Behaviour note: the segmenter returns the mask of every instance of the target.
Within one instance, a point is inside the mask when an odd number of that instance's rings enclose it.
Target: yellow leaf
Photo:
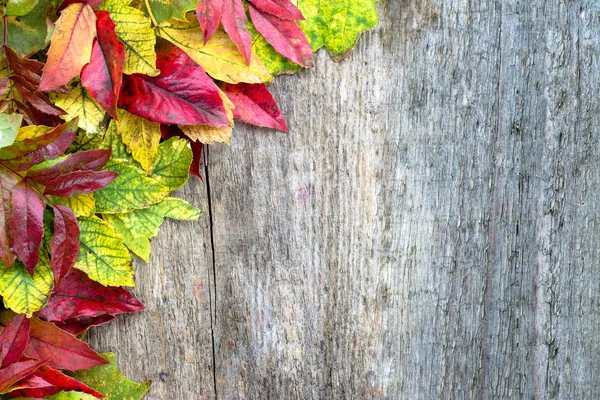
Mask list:
[[[39,90],[44,91],[50,90],[66,84],[80,73],[82,68],[90,61],[93,43],[96,33],[96,17],[92,8],[87,3],[74,3],[65,8],[56,22],[54,32],[52,36],[47,61],[42,74],[40,83]]]
[[[130,1],[116,0],[110,0],[104,2],[99,8],[108,11],[112,20],[116,24],[115,31],[120,40],[124,43],[126,52],[126,59],[124,69],[124,73],[129,74],[140,73],[152,76],[156,76],[161,72],[156,67],[156,55],[155,51],[156,37],[151,25],[150,19],[141,11],[127,5]]]
[[[218,91],[224,103],[228,119],[231,125],[227,127],[214,127],[207,125],[198,125],[188,126],[182,125],[178,126],[183,130],[184,134],[194,141],[199,141],[205,144],[210,144],[218,142],[225,143],[230,145],[230,139],[234,124],[232,111],[235,107],[231,100],[226,96],[224,92]]]
[[[157,151],[161,135],[159,123],[152,122],[123,110],[118,110],[118,115],[120,120],[117,124],[117,132],[121,137],[123,142],[131,153],[133,158],[140,163],[140,164],[148,174],[152,172],[152,160]]]
[[[79,85],[72,90],[70,94],[55,94],[51,95],[52,100],[56,105],[64,110],[68,114],[61,117],[67,121],[79,116],[78,127],[90,133],[98,133],[100,124],[104,117],[104,109],[98,104],[94,98],[90,96],[86,89]]]
[[[259,57],[252,51],[250,64],[249,66],[235,44],[224,31],[218,30],[206,45],[202,45],[203,41],[203,34],[196,18],[187,21],[171,20],[157,27],[158,35],[168,40],[183,50],[195,61],[202,66],[211,77],[218,80],[234,84],[241,82],[250,83],[259,83],[271,81],[272,77]]]
[[[29,126],[21,127],[19,130],[15,141],[22,141],[26,139],[32,139],[44,134],[48,132],[54,128],[41,125],[31,125]]]
[[[93,194],[82,194],[66,197],[61,197],[49,196],[53,203],[63,205],[69,207],[74,213],[76,217],[85,217],[92,216],[95,212],[95,202]]]
[[[52,290],[54,284],[54,280],[50,263],[46,255],[42,252],[39,262],[35,269],[33,277],[27,271],[21,262],[18,262],[10,269],[0,262],[0,294],[3,299],[5,307],[10,309],[17,313],[26,313],[29,317],[34,312],[40,309],[46,302]]]

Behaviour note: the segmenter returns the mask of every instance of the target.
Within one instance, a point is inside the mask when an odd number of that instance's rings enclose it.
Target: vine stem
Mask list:
[[[152,10],[148,0],[144,0],[147,10],[152,22],[156,28],[158,25],[157,21],[155,18],[152,12]]]

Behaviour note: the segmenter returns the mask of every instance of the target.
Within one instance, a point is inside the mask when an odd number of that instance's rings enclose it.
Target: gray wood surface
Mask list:
[[[155,380],[148,399],[325,399],[360,398],[411,399],[461,398],[600,399],[600,221],[598,217],[600,194],[600,2],[593,0],[389,0],[381,5],[382,24],[361,39],[353,55],[337,65],[320,52],[315,69],[290,77],[280,77],[272,88],[289,121],[289,135],[238,124],[230,147],[209,146],[207,186],[198,180],[179,194],[207,212],[194,224],[169,221],[153,245],[152,262],[138,265],[136,294],[148,305],[148,311],[95,330],[90,339],[96,349],[116,351],[123,371],[132,378]]]

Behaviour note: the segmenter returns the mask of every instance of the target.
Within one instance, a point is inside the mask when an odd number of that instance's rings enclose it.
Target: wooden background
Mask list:
[[[474,398],[599,399],[600,395],[600,2],[593,0],[390,0],[381,4],[381,25],[361,39],[353,55],[337,65],[321,51],[313,70],[278,79],[272,88],[289,121],[289,135],[238,124],[231,147],[210,145],[205,184],[196,179],[179,194],[207,212],[196,224],[168,221],[154,245],[151,263],[137,265],[138,294],[149,310],[97,329],[90,339],[97,350],[117,352],[119,365],[130,378],[155,381],[147,399],[317,399],[374,398],[397,399]]]

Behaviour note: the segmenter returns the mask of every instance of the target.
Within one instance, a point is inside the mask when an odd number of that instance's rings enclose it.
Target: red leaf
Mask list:
[[[216,126],[229,126],[224,105],[217,88],[212,79],[207,75],[202,67],[197,64],[183,51],[163,39],[157,38],[157,67],[162,73],[157,77],[149,77],[145,75],[137,74],[124,76],[124,83],[119,100],[119,107],[154,122],[188,125],[202,124]]]
[[[11,202],[12,212],[9,220],[10,236],[10,243],[16,254],[21,260],[27,270],[32,276],[39,259],[39,248],[41,244],[44,228],[43,224],[44,202],[40,196],[27,181],[20,181],[12,190]]]
[[[241,83],[236,85],[228,84],[223,84],[222,89],[235,106],[233,113],[234,117],[248,123],[259,126],[273,128],[287,132],[288,130],[284,117],[271,94],[264,84],[249,84]]]
[[[50,243],[51,263],[54,274],[55,286],[67,275],[75,263],[79,253],[80,243],[79,238],[80,232],[76,217],[71,209],[62,205],[56,205],[53,207],[54,215],[54,235]]]
[[[57,116],[64,114],[64,111],[54,105],[50,100],[46,94],[42,93],[37,90],[40,82],[40,78],[44,64],[38,61],[34,60],[20,58],[11,48],[5,47],[7,67],[10,73],[9,77],[15,85],[19,94],[35,108],[43,113]]]
[[[4,368],[20,359],[27,345],[29,339],[30,325],[30,320],[23,314],[19,314],[9,321],[0,334],[0,344],[2,351],[2,368]]]
[[[203,179],[200,173],[202,154],[203,144],[198,141],[193,141],[189,139],[177,125],[161,125],[161,137],[166,140],[172,137],[178,137],[183,138],[189,141],[192,150],[193,158],[192,162],[190,166],[190,172],[198,177],[202,180]]]
[[[47,160],[53,159],[63,154],[72,142],[76,134],[78,119],[76,118],[59,126],[47,133],[38,137],[17,142],[10,146],[0,149],[0,160],[3,164],[19,171],[23,171],[28,169],[35,165]]]
[[[51,44],[47,54],[48,58],[42,74],[39,89],[41,91],[48,91],[66,84],[73,78],[79,75],[83,67],[90,62],[94,38],[96,37],[96,17],[91,7],[84,3],[68,5],[62,12],[60,18],[56,21],[55,30],[51,39]]]
[[[29,357],[40,360],[48,360],[47,365],[53,368],[73,371],[76,370],[87,369],[108,363],[95,352],[85,343],[79,340],[74,336],[64,331],[57,327],[52,323],[42,321],[34,317],[31,320],[30,340],[25,350],[24,354]]]
[[[291,20],[304,20],[304,17],[299,9],[293,4],[288,0],[249,0],[256,8],[260,10],[282,19]]]
[[[244,6],[241,0],[223,0],[223,9],[221,21],[225,30],[240,51],[244,57],[248,65],[250,64],[251,54],[251,48],[252,44],[251,40],[251,36],[246,25],[247,19]]]
[[[82,171],[97,170],[101,168],[108,162],[111,153],[110,150],[92,150],[79,152],[71,154],[61,161],[49,167],[35,170],[28,172],[27,177],[32,180],[43,185],[48,185],[54,179],[63,174],[76,171]]]
[[[88,278],[86,274],[76,269],[72,269],[59,286],[55,289],[46,306],[38,312],[39,316],[51,322],[68,322],[73,323],[76,319],[95,318],[108,315],[115,316],[120,314],[140,311],[145,308],[138,299],[126,290],[119,287],[106,287]]]
[[[18,381],[25,378],[35,372],[41,365],[45,364],[45,361],[27,360],[28,361],[16,362],[7,367],[0,370],[0,392],[4,391]]]
[[[8,394],[11,397],[43,398],[63,391],[74,391],[86,393],[102,399],[103,395],[83,383],[72,378],[55,369],[45,366],[41,366],[33,375],[19,382],[19,387],[24,388],[19,390],[13,391]]]
[[[122,84],[122,78],[125,59],[125,46],[118,38],[115,32],[115,24],[110,18],[108,12],[102,10],[95,12],[97,19],[97,31],[98,37],[93,46],[91,60],[89,64],[83,68],[81,75],[81,80],[82,84],[98,102],[113,118],[118,119],[116,110],[117,108],[117,102]]]
[[[214,35],[220,24],[223,7],[223,0],[200,0],[196,10],[196,14],[200,25],[203,31],[204,40],[204,44],[206,44],[210,38]]]
[[[93,326],[98,326],[114,320],[115,316],[105,315],[98,317],[94,318],[90,318],[70,319],[64,322],[60,323],[56,323],[56,326],[65,331],[74,335],[78,335],[84,332],[88,329]]]
[[[117,177],[117,173],[110,171],[75,171],[60,176],[49,182],[45,189],[44,194],[62,197],[67,197],[79,194],[89,194],[105,187]]]
[[[314,65],[313,53],[310,45],[304,33],[295,21],[284,20],[257,10],[249,3],[248,7],[252,21],[258,32],[262,34],[266,41],[280,54],[294,62],[304,67],[310,68]]]
[[[95,8],[99,6],[102,2],[104,0],[63,0],[63,1],[57,10],[57,12],[60,12],[68,6],[72,4],[79,3],[84,3],[90,5],[90,7]]]
[[[1,168],[0,169],[0,198],[1,202],[0,207],[0,259],[6,266],[11,267],[14,265],[15,255],[10,249],[10,241],[8,235],[8,224],[11,213],[10,199],[11,199],[12,190],[18,181],[17,177],[12,173]]]

